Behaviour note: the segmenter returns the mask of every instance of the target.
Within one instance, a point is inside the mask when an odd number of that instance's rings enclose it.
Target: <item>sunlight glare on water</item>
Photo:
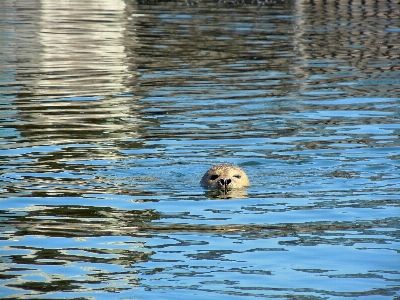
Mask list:
[[[0,215],[1,299],[259,299],[396,299],[400,297],[399,239],[400,149],[400,115],[399,4],[388,1],[359,2],[287,1],[104,1],[5,1],[0,6]],[[252,181],[249,188],[222,193],[201,188],[200,179],[210,166],[220,162],[239,164]]]

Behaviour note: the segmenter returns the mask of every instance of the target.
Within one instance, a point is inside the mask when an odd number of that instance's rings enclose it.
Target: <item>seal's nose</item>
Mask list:
[[[232,180],[228,178],[220,178],[222,179],[218,180],[218,184],[221,186],[226,187],[232,182]]]

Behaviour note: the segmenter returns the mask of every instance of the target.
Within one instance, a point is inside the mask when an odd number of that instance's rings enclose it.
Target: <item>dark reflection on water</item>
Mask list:
[[[388,299],[399,297],[399,253],[400,133],[399,4],[387,1],[357,2],[285,1],[232,2],[92,1],[85,2],[7,1],[0,8],[0,138],[1,298],[61,298],[198,299],[210,298],[337,299],[341,298]],[[252,184],[249,188],[224,195],[201,189],[199,180],[210,165],[220,161],[238,164],[246,170]]]

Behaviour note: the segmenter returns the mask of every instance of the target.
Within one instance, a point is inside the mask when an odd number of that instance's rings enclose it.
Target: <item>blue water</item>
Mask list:
[[[357,3],[326,3],[301,1],[221,2],[212,1],[158,2],[107,1],[65,2],[6,1],[0,7],[0,239],[0,298],[5,299],[352,299],[396,299],[400,297],[399,231],[400,159],[400,84],[398,18],[399,5],[391,2]],[[245,170],[251,180],[251,187],[224,195],[202,189],[198,182],[210,166],[220,162],[236,163]]]

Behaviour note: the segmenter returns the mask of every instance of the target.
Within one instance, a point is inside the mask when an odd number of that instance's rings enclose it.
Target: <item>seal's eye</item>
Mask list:
[[[233,176],[237,178],[240,179],[241,177],[241,175],[237,174]]]
[[[214,180],[218,178],[220,176],[213,174],[215,175],[211,175],[210,178],[210,180]]]

